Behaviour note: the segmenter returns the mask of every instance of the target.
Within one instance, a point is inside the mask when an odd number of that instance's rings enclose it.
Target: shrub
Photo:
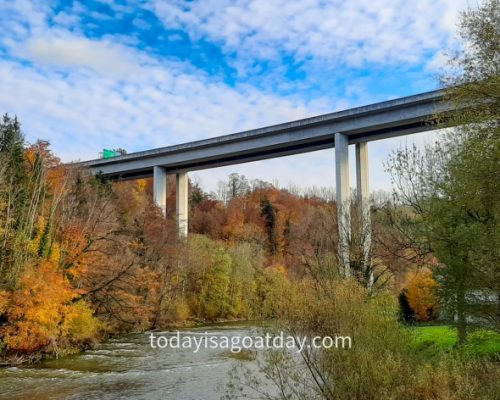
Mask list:
[[[0,331],[7,350],[28,352],[43,351],[57,351],[59,342],[70,341],[74,343],[90,339],[95,335],[100,326],[91,309],[82,301],[71,303],[79,295],[52,261],[43,261],[38,265],[29,267],[22,274],[20,287],[12,293],[10,302],[6,312],[8,324]]]
[[[439,399],[489,399],[498,398],[499,367],[493,363],[463,360],[459,354],[438,353],[431,363],[420,355],[411,344],[410,330],[399,324],[396,299],[388,292],[370,293],[356,282],[348,280],[318,282],[308,281],[294,284],[286,299],[287,307],[282,308],[276,328],[290,334],[300,336],[350,336],[352,340],[352,349],[335,348],[319,350],[305,349],[300,356],[287,350],[273,350],[260,354],[260,367],[258,373],[252,368],[241,364],[233,374],[229,384],[227,398],[246,398],[254,394],[270,399],[361,399],[365,400],[408,399],[424,400]]]
[[[61,331],[62,335],[73,343],[89,341],[95,338],[100,330],[103,326],[93,315],[93,311],[83,299],[73,304],[67,305],[64,309],[64,320],[62,324]]]
[[[437,283],[432,276],[431,271],[420,271],[418,272],[412,272],[408,274],[407,296],[410,307],[414,310],[417,321],[423,322],[435,319],[437,306],[437,298],[436,293]]]
[[[163,322],[182,322],[186,320],[190,317],[190,309],[188,305],[184,299],[180,298],[178,299],[174,299],[168,303],[164,312],[162,316]]]
[[[285,308],[289,305],[288,301],[291,295],[291,285],[283,269],[278,266],[272,266],[258,271],[256,279],[256,292],[255,315],[261,319],[266,319],[275,318],[281,314]]]
[[[400,312],[401,320],[407,323],[411,323],[415,321],[415,313],[410,304],[408,300],[407,293],[407,289],[403,289],[400,293],[398,297],[400,309]]]

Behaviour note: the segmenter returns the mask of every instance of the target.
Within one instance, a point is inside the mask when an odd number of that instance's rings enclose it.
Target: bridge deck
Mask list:
[[[444,95],[442,91],[438,90],[360,107],[247,131],[171,146],[133,153],[108,159],[98,159],[74,164],[88,167],[95,173],[99,172],[113,179],[131,179],[152,176],[154,166],[164,166],[168,173],[175,173],[216,167],[302,153],[335,147],[335,133],[339,132],[348,136],[349,144],[364,142],[415,133],[437,128],[432,119],[437,113],[451,110],[451,106],[443,101]]]

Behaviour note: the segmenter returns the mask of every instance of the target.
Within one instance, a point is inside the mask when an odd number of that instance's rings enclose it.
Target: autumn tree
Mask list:
[[[409,273],[406,291],[406,296],[411,307],[411,308],[415,313],[417,320],[423,322],[434,319],[436,315],[437,305],[437,300],[436,293],[438,284],[432,276],[432,272],[429,270]]]
[[[455,107],[453,113],[440,116],[453,127],[441,140],[423,150],[415,148],[398,150],[391,158],[389,168],[396,186],[395,195],[403,215],[401,227],[413,243],[418,244],[423,253],[431,253],[440,261],[435,269],[442,306],[457,326],[459,344],[463,344],[467,337],[467,328],[471,319],[495,326],[499,324],[499,288],[500,230],[499,224],[500,212],[500,120],[500,3],[496,0],[488,0],[474,10],[470,9],[462,14],[459,31],[463,41],[463,48],[452,60],[453,67],[444,79],[445,85],[454,85],[445,89],[448,101]]]

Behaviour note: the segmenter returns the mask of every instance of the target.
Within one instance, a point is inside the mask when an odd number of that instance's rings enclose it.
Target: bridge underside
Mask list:
[[[440,91],[436,91],[324,115],[224,136],[119,156],[114,158],[93,160],[76,164],[89,167],[93,172],[99,173],[112,179],[133,179],[152,176],[154,166],[162,166],[170,173],[176,173],[224,166],[314,151],[335,147],[335,133],[341,133],[347,136],[349,145],[409,134],[437,128],[433,121],[436,113],[446,111],[447,105],[441,101],[443,96]]]
[[[292,143],[282,144],[275,146],[271,146],[261,149],[252,148],[247,151],[239,151],[235,153],[228,152],[225,154],[195,158],[180,162],[176,162],[173,166],[169,159],[158,165],[163,166],[169,174],[207,169],[275,158],[334,148],[335,146],[335,132],[325,136],[311,140],[297,141]],[[349,144],[365,143],[369,141],[379,140],[396,136],[401,136],[436,129],[432,122],[419,122],[397,127],[397,129],[389,128],[372,131],[372,132],[348,136],[348,140]],[[104,164],[99,172],[105,176],[112,180],[131,180],[152,177],[155,165],[143,168],[139,167],[133,167],[128,170],[118,171],[114,171],[115,168],[110,168],[111,171],[107,172],[108,168]]]

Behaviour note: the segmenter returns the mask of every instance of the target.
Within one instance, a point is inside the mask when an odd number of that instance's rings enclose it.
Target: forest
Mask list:
[[[32,145],[26,145],[19,121],[4,115],[0,130],[1,245],[0,250],[1,348],[4,354],[22,359],[49,354],[58,355],[77,350],[109,334],[204,322],[238,319],[261,320],[276,317],[283,299],[288,297],[291,283],[311,278],[318,280],[340,278],[341,272],[336,262],[337,238],[336,206],[326,190],[295,191],[277,188],[268,182],[247,180],[243,175],[231,174],[226,182],[221,183],[219,193],[205,193],[199,184],[190,182],[190,233],[188,241],[178,238],[173,212],[175,205],[174,183],[170,181],[167,202],[170,213],[165,219],[152,201],[152,181],[146,180],[110,183],[86,171],[62,164],[51,152],[48,142],[40,141]],[[388,290],[405,298],[412,319],[425,321],[435,318],[437,299],[433,292],[436,282],[429,271],[435,260],[401,244],[407,239],[390,221],[388,206],[380,195],[379,204],[373,207],[373,254],[374,290]],[[361,247],[363,241],[354,234],[352,244],[352,266],[357,280],[366,286]]]
[[[198,181],[189,181],[189,237],[178,236],[175,218],[175,182],[168,180],[167,216],[152,202],[152,179],[111,182],[101,176],[60,161],[45,140],[27,144],[19,119],[5,114],[0,124],[0,364],[17,365],[78,352],[117,334],[196,325],[217,321],[266,321],[273,327],[298,335],[330,335],[340,332],[352,336],[355,345],[350,352],[321,351],[304,353],[300,359],[279,351],[266,353],[258,369],[279,388],[280,399],[491,399],[500,397],[500,314],[499,310],[500,210],[500,104],[499,33],[500,5],[492,0],[482,7],[463,13],[459,32],[467,47],[451,61],[458,68],[442,78],[448,100],[457,106],[453,115],[435,115],[450,126],[433,144],[395,149],[385,165],[393,184],[393,193],[374,193],[369,201],[371,253],[364,252],[367,236],[366,219],[353,191],[351,208],[349,246],[349,277],[339,262],[339,238],[337,206],[331,189],[287,188],[234,173],[220,183],[216,193],[207,193]],[[227,396],[236,399],[245,387],[260,393],[261,384],[243,363],[235,371]]]
[[[457,311],[457,304],[445,304],[451,297],[440,261],[421,230],[425,228],[425,216],[403,201],[379,192],[371,201],[372,253],[368,264],[365,259],[359,206],[352,200],[351,278],[345,278],[337,261],[338,247],[337,209],[330,190],[275,187],[270,183],[233,174],[219,184],[218,193],[205,193],[198,183],[190,181],[190,237],[180,239],[175,220],[175,183],[169,182],[167,199],[169,214],[165,217],[152,200],[152,179],[112,183],[85,170],[63,164],[51,152],[48,142],[26,143],[18,120],[5,115],[0,126],[0,223],[0,289],[0,348],[4,365],[31,363],[45,357],[58,357],[80,351],[116,334],[234,320],[274,321],[275,325],[293,333],[328,334],[340,331],[350,333],[361,346],[347,358],[327,354],[328,362],[342,363],[343,368],[359,370],[359,357],[364,358],[361,390],[371,391],[381,383],[372,373],[383,365],[386,384],[374,398],[381,398],[388,393],[398,393],[396,379],[403,371],[429,390],[437,390],[428,381],[431,371],[446,371],[451,361],[445,356],[436,367],[415,361],[416,355],[429,346],[428,342],[417,344],[405,327],[432,323],[459,325],[449,316]],[[494,363],[461,364],[446,377],[451,392],[459,379],[469,379],[463,399],[473,391],[490,395],[495,388],[484,383],[499,372],[495,360],[498,355],[498,304],[474,304],[466,313],[478,323],[467,323],[466,334],[495,346],[485,354]],[[298,382],[281,382],[283,376],[295,377],[296,370],[311,370],[325,381],[339,382],[323,359],[305,357],[303,365],[293,365],[270,352],[262,371],[272,380],[278,376],[286,394]],[[413,169],[402,169],[401,163],[424,162],[417,148],[396,150],[387,167],[401,183]],[[497,290],[498,279],[484,284],[485,275],[479,276],[482,290]],[[354,381],[323,397],[330,398],[361,384]],[[256,385],[245,380],[246,373],[241,371],[232,387]],[[491,229],[487,241],[499,239],[495,227],[479,222],[484,229]],[[492,268],[481,271],[491,277],[498,272],[493,258]],[[458,352],[456,357],[470,357],[470,351]],[[399,385],[417,390],[404,379]],[[489,255],[481,248],[483,266]],[[476,282],[469,275],[466,282]]]

